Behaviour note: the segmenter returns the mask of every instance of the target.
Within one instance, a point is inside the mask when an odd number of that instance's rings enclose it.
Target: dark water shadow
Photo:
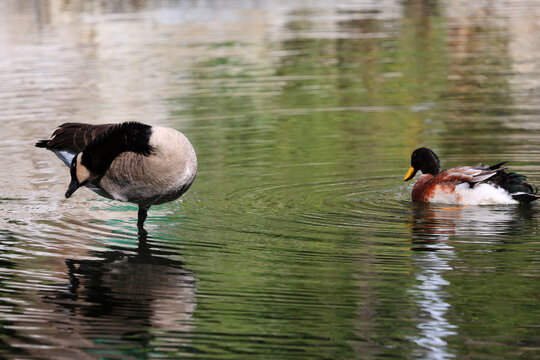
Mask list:
[[[80,260],[69,258],[65,260],[69,283],[60,290],[42,293],[43,301],[53,305],[56,313],[62,316],[52,318],[53,325],[60,330],[56,340],[66,347],[74,349],[85,349],[89,353],[94,353],[103,356],[144,356],[154,348],[159,341],[160,348],[167,348],[167,340],[162,340],[161,335],[174,340],[174,347],[170,350],[189,352],[189,334],[194,328],[193,314],[196,306],[196,285],[197,279],[192,271],[186,269],[183,261],[173,259],[179,256],[178,252],[163,245],[151,244],[151,238],[141,235],[136,249],[113,245],[104,250],[93,250],[88,254],[93,258]]]
[[[39,340],[29,339],[16,328],[19,323],[17,318],[6,318],[5,314],[6,310],[14,308],[13,303],[7,295],[6,289],[9,288],[8,283],[12,283],[17,284],[18,278],[12,271],[17,268],[17,262],[13,259],[11,259],[6,256],[13,244],[19,244],[19,235],[12,231],[4,229],[0,229],[0,267],[2,270],[0,278],[0,295],[1,293],[0,306],[2,317],[0,321],[0,358],[7,358],[8,353],[13,358],[30,358],[30,352],[21,347],[13,347],[13,342],[36,344],[40,344]]]

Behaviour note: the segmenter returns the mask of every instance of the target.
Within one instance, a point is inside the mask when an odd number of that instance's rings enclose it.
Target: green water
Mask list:
[[[0,177],[0,355],[5,358],[56,358],[347,359],[412,358],[431,359],[540,358],[539,205],[452,207],[411,203],[411,183],[403,183],[413,149],[426,145],[438,152],[444,167],[508,161],[511,169],[527,175],[531,183],[540,184],[539,68],[540,48],[538,41],[540,6],[526,0],[469,5],[461,2],[407,1],[403,2],[279,1],[106,2],[80,1],[27,3],[0,0],[0,163],[5,176]],[[146,225],[149,239],[137,239],[135,206],[103,199],[84,189],[66,201],[63,196],[69,182],[69,172],[53,154],[32,147],[35,140],[48,136],[58,124],[69,121],[100,123],[132,120],[172,127],[188,135],[197,152],[200,170],[193,186],[180,201],[151,208]]]

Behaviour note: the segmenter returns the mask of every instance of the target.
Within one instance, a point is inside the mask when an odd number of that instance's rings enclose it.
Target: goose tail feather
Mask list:
[[[47,148],[48,146],[48,144],[49,140],[38,140],[40,141],[36,142],[35,146],[39,148]]]

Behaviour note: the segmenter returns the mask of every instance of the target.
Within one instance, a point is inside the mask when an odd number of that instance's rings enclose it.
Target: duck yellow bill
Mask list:
[[[406,181],[410,180],[414,176],[416,172],[414,167],[410,166],[410,167],[407,173],[404,178],[404,181]]]

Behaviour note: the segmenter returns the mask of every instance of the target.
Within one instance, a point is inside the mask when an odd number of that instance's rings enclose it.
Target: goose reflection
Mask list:
[[[66,291],[46,294],[47,301],[54,304],[63,316],[55,326],[61,329],[68,323],[72,334],[63,341],[67,341],[66,347],[80,346],[88,348],[90,353],[98,352],[103,356],[116,354],[129,355],[143,354],[159,344],[159,348],[177,352],[189,345],[186,335],[194,330],[193,314],[196,306],[196,279],[193,273],[185,268],[182,261],[173,259],[179,255],[174,250],[162,245],[150,246],[147,236],[141,235],[136,251],[119,246],[112,246],[106,251],[91,251],[92,259],[79,260],[66,259],[69,284],[65,287]]]
[[[423,357],[435,359],[446,359],[455,357],[447,347],[447,338],[457,333],[457,326],[451,323],[446,317],[451,305],[449,301],[450,295],[444,288],[451,283],[443,277],[446,272],[452,270],[451,262],[458,257],[451,242],[457,237],[467,238],[471,241],[499,241],[501,234],[519,231],[519,223],[531,218],[532,210],[530,206],[465,206],[451,207],[432,204],[418,203],[413,203],[410,213],[409,226],[411,233],[412,248],[413,252],[412,259],[416,266],[415,276],[417,283],[410,291],[419,307],[418,326],[419,334],[411,339],[419,346],[419,351]]]

